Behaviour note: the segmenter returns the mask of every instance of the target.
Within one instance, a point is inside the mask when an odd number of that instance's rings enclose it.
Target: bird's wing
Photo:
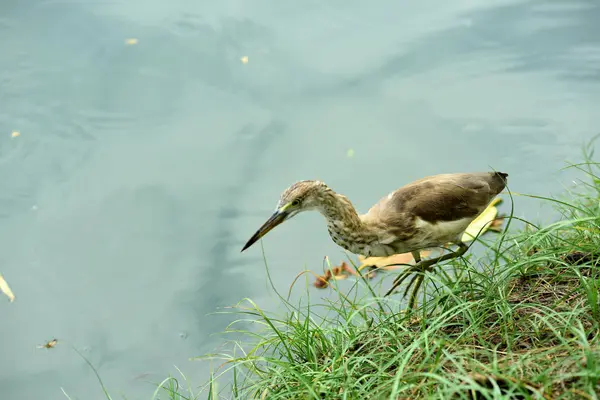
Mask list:
[[[375,218],[384,223],[397,224],[399,220],[412,220],[416,217],[428,222],[451,221],[467,218],[475,218],[505,186],[497,184],[497,177],[492,173],[472,173],[470,174],[445,174],[421,179],[402,187],[381,200],[369,210],[367,219]]]

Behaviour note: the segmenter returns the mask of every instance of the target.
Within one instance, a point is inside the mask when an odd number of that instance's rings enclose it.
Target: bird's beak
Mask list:
[[[273,214],[256,232],[248,241],[241,250],[242,252],[251,246],[271,230],[283,222],[286,218],[288,214],[286,211],[280,210],[276,210]]]

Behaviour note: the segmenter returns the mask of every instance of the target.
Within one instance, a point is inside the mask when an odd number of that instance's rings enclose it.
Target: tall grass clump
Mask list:
[[[471,252],[465,257],[437,267],[437,273],[427,275],[425,293],[415,311],[408,313],[398,299],[377,297],[383,290],[362,279],[342,291],[333,285],[334,296],[319,301],[310,289],[299,304],[292,304],[287,296],[279,295],[287,312],[268,313],[247,298],[233,309],[241,318],[227,329],[245,337],[231,343],[230,353],[205,356],[221,363],[215,377],[211,377],[209,398],[262,399],[505,399],[597,399],[600,394],[600,176],[597,163],[591,161],[594,152],[588,150],[586,163],[574,165],[585,177],[582,186],[586,189],[566,193],[566,199],[540,199],[554,203],[562,216],[557,222],[541,227],[515,217],[507,217],[508,230],[494,241],[485,243],[489,248],[478,260]],[[214,382],[223,372],[232,377],[231,384],[214,391]],[[257,329],[244,330],[250,320]]]

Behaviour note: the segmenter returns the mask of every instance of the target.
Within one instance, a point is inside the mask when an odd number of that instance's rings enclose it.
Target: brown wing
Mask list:
[[[482,173],[466,173],[437,175],[421,179],[396,190],[391,197],[386,197],[376,204],[368,213],[369,217],[375,217],[383,223],[394,223],[399,220],[413,220],[415,216],[429,222],[458,220],[464,218],[475,218],[505,186],[507,174],[490,172]]]

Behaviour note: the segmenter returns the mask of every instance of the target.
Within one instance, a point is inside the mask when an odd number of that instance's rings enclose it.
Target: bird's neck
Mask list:
[[[376,235],[373,234],[367,225],[363,223],[352,203],[344,196],[329,190],[325,195],[322,205],[319,209],[320,213],[324,216],[327,222],[329,234],[334,242],[344,248],[354,253],[360,253],[363,246],[376,239]]]
[[[361,227],[362,223],[355,208],[349,200],[344,196],[334,192],[330,192],[327,196],[328,198],[320,209],[321,214],[326,218],[328,225],[333,226],[344,226],[350,229],[358,229]]]

